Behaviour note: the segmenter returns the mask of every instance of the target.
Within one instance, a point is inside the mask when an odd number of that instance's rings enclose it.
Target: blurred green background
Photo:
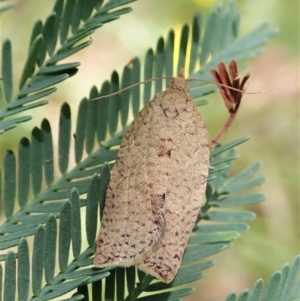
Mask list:
[[[241,158],[235,162],[234,171],[238,172],[251,163],[261,161],[264,165],[260,174],[267,176],[268,180],[259,190],[268,196],[268,201],[250,208],[258,214],[256,220],[250,223],[251,229],[235,242],[232,248],[213,257],[217,262],[215,267],[208,270],[205,278],[198,282],[196,292],[184,300],[225,300],[227,294],[232,290],[239,292],[243,289],[252,286],[257,278],[261,277],[267,280],[273,271],[280,269],[283,264],[291,261],[300,250],[300,219],[299,202],[300,198],[299,183],[300,164],[299,157],[299,92],[300,88],[299,67],[299,1],[295,0],[286,1],[278,0],[237,0],[236,5],[241,14],[241,36],[266,21],[270,22],[271,26],[279,28],[279,33],[266,44],[264,53],[248,62],[249,69],[242,71],[251,73],[249,91],[272,90],[267,93],[244,96],[240,111],[232,128],[222,141],[226,142],[251,134],[252,139],[237,149]],[[18,140],[24,136],[30,137],[30,132],[34,126],[39,126],[45,115],[51,122],[54,138],[57,133],[60,105],[66,101],[71,104],[74,126],[78,103],[83,97],[87,96],[92,85],[100,86],[105,79],[109,78],[113,70],[119,71],[134,57],[138,57],[143,61],[146,51],[151,47],[155,47],[159,36],[166,37],[168,30],[172,28],[179,30],[184,23],[191,23],[194,13],[201,12],[205,18],[208,13],[219,1],[211,0],[141,0],[131,4],[133,11],[114,22],[106,24],[91,37],[93,41],[92,45],[65,62],[81,61],[78,74],[65,82],[57,85],[58,91],[49,97],[50,104],[28,113],[33,116],[32,121],[22,124],[0,136],[0,159],[7,149],[16,149]],[[12,40],[14,80],[18,82],[23,65],[33,24],[39,18],[43,21],[52,9],[54,1],[15,0],[13,9],[4,13],[0,18],[1,29],[0,34],[2,40],[8,37]],[[200,109],[212,137],[226,120],[227,113],[219,94],[207,97],[209,104]]]

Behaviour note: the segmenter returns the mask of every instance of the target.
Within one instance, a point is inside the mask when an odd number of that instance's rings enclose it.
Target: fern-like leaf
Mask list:
[[[75,62],[66,64],[57,65],[58,62],[70,56],[83,49],[91,44],[91,40],[78,43],[90,35],[105,23],[112,21],[129,12],[130,8],[118,8],[136,0],[129,0],[115,1],[111,0],[104,4],[102,0],[94,1],[71,1],[57,0],[54,5],[53,10],[47,18],[44,24],[39,19],[35,24],[33,28],[29,45],[29,51],[18,86],[19,90],[15,96],[12,95],[13,90],[12,55],[12,46],[10,40],[6,39],[2,45],[2,73],[4,94],[7,105],[0,109],[0,134],[17,126],[17,124],[32,119],[29,115],[21,118],[4,119],[15,114],[29,110],[48,103],[47,101],[35,101],[57,91],[52,86],[56,85],[77,73],[79,64]],[[10,7],[4,5],[0,10],[0,12]],[[56,45],[60,42],[59,46]]]
[[[113,72],[110,81],[104,82],[101,88],[92,87],[88,98],[83,98],[79,106],[76,130],[73,138],[75,143],[74,154],[76,166],[69,170],[72,117],[70,106],[66,103],[62,106],[60,115],[58,149],[54,148],[50,122],[44,118],[40,128],[33,129],[31,139],[23,138],[20,142],[17,156],[11,151],[7,151],[4,162],[3,182],[6,220],[0,227],[0,249],[5,250],[18,245],[17,254],[10,252],[0,258],[5,261],[5,272],[3,284],[4,296],[15,296],[16,287],[28,294],[28,281],[20,281],[21,275],[32,274],[32,288],[34,295],[30,300],[50,300],[78,288],[78,294],[68,300],[78,300],[86,294],[88,284],[93,282],[92,291],[94,300],[111,299],[116,297],[120,300],[177,300],[193,292],[192,288],[181,287],[204,276],[204,269],[212,267],[214,263],[206,258],[231,246],[232,242],[249,228],[246,222],[254,218],[254,213],[235,209],[240,205],[257,203],[264,200],[265,196],[245,191],[262,184],[264,178],[254,176],[261,166],[255,163],[235,177],[229,177],[232,163],[237,157],[234,147],[248,140],[246,137],[216,148],[211,153],[211,164],[214,168],[210,172],[205,202],[197,221],[206,220],[205,224],[197,223],[190,239],[178,274],[171,284],[163,284],[133,267],[122,269],[110,268],[99,270],[92,267],[98,218],[103,212],[106,189],[113,164],[122,138],[126,132],[131,116],[136,114],[155,94],[165,88],[169,81],[156,81],[98,101],[91,101],[91,99],[117,91],[121,88],[148,78],[175,74],[182,66],[192,75],[199,75],[204,79],[212,79],[208,69],[220,60],[228,61],[237,56],[244,59],[261,51],[261,44],[273,34],[274,30],[264,27],[255,32],[256,40],[251,36],[241,44],[236,40],[239,18],[231,3],[229,8],[220,6],[213,11],[203,33],[200,15],[195,16],[192,27],[184,25],[181,32],[179,49],[175,49],[175,33],[171,29],[166,40],[160,38],[155,51],[149,49],[143,65],[139,59],[132,60],[132,67],[125,67],[121,76]],[[52,12],[44,25],[38,21],[33,29],[28,58],[21,81],[22,88],[15,99],[10,99],[6,108],[1,112],[6,116],[31,105],[36,106],[36,100],[53,92],[50,86],[63,80],[76,72],[77,63],[54,65],[60,60],[86,46],[85,42],[77,44],[103,23],[114,19],[129,10],[125,9],[112,10],[131,1],[108,1],[103,7],[102,1],[94,2],[94,9],[85,1],[67,1],[63,7],[62,1],[57,1]],[[214,91],[217,87],[191,84],[191,96],[199,102],[201,96]],[[33,253],[43,255],[28,262],[26,247],[26,237],[35,235]],[[57,26],[58,19],[60,23],[55,39],[48,34],[48,26]],[[80,207],[86,207],[85,228],[81,220]],[[86,231],[87,243],[83,251],[81,239],[82,231]],[[54,153],[58,154],[57,168],[61,175],[55,175]],[[10,95],[9,79],[5,79],[6,94]],[[210,34],[214,28],[218,29],[217,38]],[[58,37],[62,46],[55,51]],[[178,53],[178,63],[174,66],[173,61]],[[187,45],[189,41],[193,44],[189,53]],[[59,272],[53,267],[59,261]],[[18,256],[18,271],[16,267],[16,255]],[[19,210],[15,210],[17,198]],[[86,199],[79,196],[87,193]],[[27,174],[31,178],[23,181]],[[72,262],[68,259],[72,251]],[[58,227],[56,219],[61,219]],[[191,54],[192,60],[186,59]],[[7,285],[10,280],[13,286]],[[105,283],[100,280],[106,278]]]
[[[264,289],[264,281],[261,279],[257,280],[251,290],[246,289],[238,295],[233,292],[227,296],[226,301],[271,301],[296,301],[300,299],[300,254],[294,260],[291,265],[285,264],[280,271],[273,273],[269,280],[266,284]]]

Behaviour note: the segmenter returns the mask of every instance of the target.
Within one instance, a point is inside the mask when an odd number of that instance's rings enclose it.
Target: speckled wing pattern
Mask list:
[[[178,271],[187,242],[196,220],[206,188],[209,166],[209,145],[208,134],[203,120],[199,113],[195,104],[188,94],[188,88],[182,72],[178,78],[173,78],[170,88],[156,95],[152,101],[142,109],[130,127],[121,144],[108,187],[101,228],[99,233],[94,261],[96,267],[105,267],[113,265],[126,266],[136,265],[142,270],[167,283],[172,281]]]

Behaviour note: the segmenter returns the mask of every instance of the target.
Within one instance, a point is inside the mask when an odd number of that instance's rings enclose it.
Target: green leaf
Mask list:
[[[29,249],[28,244],[26,239],[22,238],[19,243],[18,250],[18,269],[17,273],[18,285],[18,292],[19,300],[22,301],[26,301],[28,297],[29,292],[30,276],[30,270],[29,253]]]
[[[144,301],[164,301],[179,300],[177,299],[188,295],[189,295],[193,293],[194,289],[190,288],[184,288],[177,290],[159,294],[155,294],[148,296],[139,298],[139,300]]]
[[[118,121],[119,107],[119,95],[113,95],[109,97],[108,110],[109,131],[111,135],[115,133],[117,128]],[[114,71],[111,78],[110,93],[111,94],[118,91],[119,89],[119,78],[117,73],[115,72]]]
[[[201,233],[212,233],[222,231],[236,231],[239,233],[243,233],[249,230],[249,226],[245,224],[236,222],[234,223],[226,223],[210,224],[198,225],[194,231],[195,232],[199,233],[201,236]]]
[[[12,251],[8,251],[6,255],[5,264],[5,269],[3,291],[3,301],[8,301],[15,300],[16,284],[16,264],[15,255]]]
[[[53,142],[51,128],[49,121],[45,118],[42,122],[41,127],[43,140],[42,149],[43,166],[44,168],[45,179],[48,186],[53,182],[54,176],[54,167],[53,146]]]
[[[211,211],[206,215],[205,219],[213,221],[224,222],[244,221],[252,220],[256,217],[255,213],[254,213],[250,211]]]
[[[31,77],[34,72],[35,68],[35,65],[37,61],[38,56],[41,46],[43,42],[43,37],[40,33],[33,41],[30,48],[28,57],[24,67],[23,71],[19,85],[20,90],[24,85],[27,79]]]
[[[216,35],[215,36],[215,31],[217,19],[217,15],[215,11],[213,11],[209,16],[205,27],[205,31],[202,43],[200,58],[200,60],[201,64],[202,64],[206,63],[209,57],[209,56],[213,51],[214,42],[213,39]]]
[[[77,30],[79,26],[81,20],[81,16],[84,3],[84,1],[82,0],[77,0],[74,5],[73,9],[72,22],[72,33],[76,33]]]
[[[210,233],[206,233],[199,235],[195,236],[191,236],[189,240],[189,244],[193,244],[206,243],[230,242],[237,239],[240,235],[238,232],[234,231],[222,231],[220,232]]]
[[[87,47],[88,46],[92,43],[91,41],[87,41],[67,50],[63,49],[63,51],[59,52],[51,57],[47,62],[49,65],[53,65],[57,63],[57,62],[66,58]]]
[[[190,263],[194,261],[199,260],[212,255],[220,252],[223,250],[228,249],[229,245],[230,244],[222,243],[211,244],[203,245],[200,249],[199,246],[189,246],[189,242],[188,245],[186,249],[183,257],[182,264],[185,264]]]
[[[70,49],[80,41],[87,37],[92,35],[97,27],[99,27],[99,25],[95,24],[97,25],[91,25],[83,29],[78,31],[75,35],[67,39],[63,45],[60,51],[60,53],[61,53]]]
[[[48,101],[41,101],[25,106],[20,106],[15,108],[11,110],[6,110],[3,112],[2,110],[2,114],[0,113],[1,114],[0,118],[3,118],[23,112],[27,110],[31,110],[33,108],[37,107],[42,106],[48,103]]]
[[[65,73],[69,74],[67,75],[72,75],[76,73],[77,71],[77,67],[80,66],[80,63],[76,62],[74,63],[69,63],[58,65],[44,66],[39,70],[38,74],[41,75],[50,75],[48,74],[55,75]]]
[[[92,283],[92,300],[101,300],[102,296],[102,281],[100,280],[101,281],[96,281]]]
[[[30,235],[34,234],[36,229],[31,227],[28,227],[24,229],[24,224],[20,224],[18,228],[18,225],[17,224],[14,228],[15,231],[13,232],[9,232],[9,228],[7,233],[11,233],[11,235],[1,236],[1,243],[16,239],[17,237],[18,241],[22,236],[28,236],[28,233],[32,234]],[[1,247],[2,249],[2,243],[0,247]],[[18,244],[19,243],[15,244],[18,245]]]
[[[300,298],[299,286],[300,276],[300,255],[298,255],[295,259],[290,268],[280,296],[280,301],[287,300],[292,297],[293,293],[293,290],[298,291],[297,298]],[[295,286],[296,282],[298,284],[298,288],[296,287]]]
[[[282,269],[272,274],[270,279],[263,290],[263,283],[264,283],[262,279],[258,279],[254,285],[252,290],[248,294],[247,290],[243,291],[236,300],[236,294],[232,293],[227,296],[226,300],[232,300],[259,301],[287,301],[298,300],[300,296],[298,287],[300,276],[300,255],[298,255],[290,266],[284,265]]]
[[[79,294],[83,296],[84,296],[85,299],[88,299],[89,297],[88,285],[86,284],[83,285],[78,287],[77,288],[77,294]]]
[[[66,39],[67,38],[70,25],[72,19],[73,11],[75,0],[67,0],[65,6],[63,10],[61,22],[60,31],[60,43],[63,44]]]
[[[96,2],[98,3],[95,4],[95,9],[98,10],[100,9],[103,4],[104,0],[100,0]]]
[[[104,207],[106,196],[106,192],[110,178],[110,169],[108,164],[106,162],[103,166],[101,173],[100,179],[99,192],[98,196],[99,204],[99,212],[100,220],[101,220],[103,215]]]
[[[98,9],[98,14],[103,14],[108,11],[123,5],[136,1],[137,0],[119,0],[117,1],[109,1],[105,3],[105,5]],[[102,5],[103,1],[101,0],[99,4],[98,6],[98,8],[101,2]]]
[[[94,175],[91,182],[89,190],[87,195],[86,210],[86,225],[87,239],[88,243],[90,246],[94,244],[95,239],[96,235],[97,220],[98,208],[98,202],[100,183],[99,177],[96,175]]]
[[[249,301],[253,301],[257,300],[258,296],[260,296],[261,293],[263,289],[263,284],[264,284],[262,279],[260,279],[255,282],[257,283],[255,283],[253,288],[249,295],[248,300]]]
[[[248,136],[236,140],[227,144],[214,148],[211,152],[211,157],[214,157],[218,155],[243,143],[250,139],[250,136]]]
[[[91,268],[77,270],[73,272],[71,272],[66,275],[66,279],[75,279],[83,277],[90,276],[91,278],[96,275],[99,276],[99,274],[101,274],[102,278],[108,277],[107,276],[111,273],[105,272],[103,273],[99,273],[99,269],[95,269],[94,267],[89,267]]]
[[[220,12],[222,20],[220,26],[224,27],[222,33],[219,37],[220,41],[220,45],[219,49],[223,49],[227,45],[235,38],[236,38],[238,34],[239,24],[239,15],[236,10],[234,1],[229,1],[228,5],[228,9]]]
[[[246,290],[242,292],[239,296],[237,300],[238,301],[247,301],[249,294],[247,290]]]
[[[58,20],[60,20],[62,15],[64,3],[64,0],[56,0],[53,8],[53,12],[55,12],[58,18]]]
[[[105,300],[114,300],[115,298],[115,269],[111,271],[109,276],[107,277],[105,281],[106,281],[105,292]]]
[[[170,76],[174,75],[177,76],[178,72],[177,70],[177,74],[174,74],[174,68],[175,70],[174,63],[175,50],[174,46],[175,34],[173,29],[171,29],[168,34],[166,41],[165,51],[164,52],[165,58],[164,56],[165,62],[165,74],[166,76]],[[181,57],[181,59],[185,60],[184,55],[182,51],[184,49],[180,48],[182,49],[179,49],[179,54]],[[166,79],[166,87],[170,86],[171,81],[170,79]],[[178,69],[180,69],[184,67],[184,65],[182,65],[179,61],[178,65]],[[182,33],[184,30],[184,28],[182,28]]]
[[[129,108],[130,98],[130,94],[129,90],[125,90],[125,91],[121,93],[120,98],[120,105],[121,123],[123,128],[127,127]],[[125,66],[123,70],[122,79],[122,84],[121,89],[123,89],[131,84],[131,69],[127,66]]]
[[[78,259],[80,255],[81,247],[81,223],[80,208],[80,204],[79,195],[78,191],[74,188],[71,192],[70,197],[70,201],[72,205],[72,217],[71,236],[72,240],[73,258]]]
[[[176,276],[176,277],[172,283],[166,284],[161,282],[157,282],[149,285],[145,290],[147,292],[154,292],[166,289],[173,287],[190,283],[198,280],[204,276],[204,274],[200,272],[201,273],[192,273],[185,275],[180,275]]]
[[[54,276],[55,268],[56,253],[56,249],[57,229],[56,218],[51,214],[48,219],[45,228],[45,257],[44,261],[45,273],[45,279],[47,284],[52,284]]]
[[[20,99],[16,99],[10,103],[7,107],[8,111],[9,110],[20,107],[25,104],[33,101],[37,99],[42,98],[45,96],[50,94],[56,91],[56,88],[49,88],[51,89],[47,89],[41,92],[36,93],[29,96],[18,98]]]
[[[123,268],[116,268],[116,286],[117,288],[116,293],[117,301],[119,301],[124,300],[125,294],[125,269]]]
[[[154,76],[157,78],[159,78],[163,76],[164,62],[164,57],[165,59],[164,52],[164,39],[162,38],[161,37],[158,41],[156,49],[156,54],[154,57],[154,63],[156,68],[154,70]],[[155,94],[160,93],[158,92],[162,91],[162,82],[161,80],[157,80],[156,82],[155,80]]]
[[[127,267],[126,270],[126,278],[127,288],[128,292],[133,292],[134,288],[135,290],[136,278],[136,268],[132,266],[133,267]]]
[[[52,12],[47,18],[43,27],[42,34],[44,39],[39,52],[38,61],[37,59],[38,66],[42,66],[45,60],[47,51],[52,53],[49,54],[52,54],[55,48],[57,33],[57,29],[58,29],[56,25],[57,21],[57,16],[55,12]]]
[[[198,45],[200,44],[201,38],[201,34],[200,36],[201,30],[201,16],[202,15],[198,14],[193,18],[192,35],[191,48],[190,55],[189,74],[192,74],[195,69],[198,56]]]
[[[70,143],[71,127],[71,113],[70,106],[66,103],[62,106],[60,115],[59,136],[59,168],[61,173],[63,174],[67,171],[69,160]]]
[[[55,213],[59,211],[61,207],[62,203],[60,202],[53,202],[53,201],[51,202],[36,204],[29,209],[31,209],[31,213],[48,213],[55,212]],[[62,198],[67,195],[67,192],[64,191],[59,197]]]
[[[71,201],[65,201],[61,209],[60,214],[59,236],[59,267],[61,272],[65,272],[67,267],[69,257],[69,253],[71,238],[72,213],[72,206],[70,202]]]
[[[77,164],[81,161],[83,153],[84,143],[86,131],[86,123],[88,111],[89,106],[88,101],[85,97],[80,103],[78,111],[77,119],[76,134],[74,135],[75,143],[75,159]]]
[[[7,39],[3,41],[2,48],[2,77],[5,97],[8,103],[10,101],[12,94],[13,85],[12,74],[12,49],[10,40]]]
[[[179,270],[178,272],[178,276],[180,275],[191,274],[202,271],[213,266],[214,266],[215,263],[212,261],[205,261],[207,262],[198,263],[191,265],[182,265]]]
[[[260,170],[262,166],[262,163],[260,162],[256,162],[234,176],[228,181],[228,185],[232,183],[230,182],[240,182],[250,177]]]
[[[262,165],[260,162],[259,162],[250,166],[233,177],[226,182],[222,187],[218,189],[219,194],[225,193],[229,194],[234,193],[252,188],[256,186],[260,186],[265,180],[265,177],[261,177],[245,181],[260,169]]]
[[[185,59],[186,61],[186,55],[188,42],[189,32],[189,26],[187,25],[185,25],[182,27],[180,44],[179,51],[179,55],[177,67],[177,75],[181,69],[181,68],[185,68],[186,64]]]
[[[246,182],[241,185],[233,185],[230,187],[227,186],[226,188],[226,192],[229,193],[234,193],[246,190],[252,188],[256,186],[259,186],[265,182],[266,178],[264,177],[260,177]],[[225,188],[223,191],[225,192]]]
[[[97,117],[98,115],[97,124],[97,139],[99,143],[101,143],[105,140],[108,127],[108,114],[109,98],[105,98],[97,101],[101,103],[98,103],[97,108]],[[110,90],[110,85],[108,81],[105,81],[102,86],[99,95],[100,96],[108,95]]]
[[[4,132],[17,126],[17,124],[23,122],[27,121],[31,119],[31,116],[23,116],[25,117],[20,117],[12,119],[5,121],[0,121],[0,134],[4,133]]]
[[[93,11],[95,5],[97,1],[93,0],[89,1],[85,1],[83,4],[82,16],[81,17],[83,21],[84,19],[84,21],[88,19],[91,15]]]
[[[0,245],[0,249],[3,250],[4,250],[13,246],[16,246],[18,244],[19,240],[19,237],[18,239],[10,240],[5,242]],[[31,232],[30,234],[32,234]],[[28,234],[27,235],[28,237]]]
[[[144,73],[144,80],[147,80],[152,78],[153,74],[153,67],[154,57],[153,50],[151,49],[147,51],[145,60]],[[143,102],[145,106],[151,99],[151,88],[152,86],[150,82],[149,83],[145,83],[144,88],[144,100]]]
[[[52,12],[48,17],[45,22],[45,24],[43,30],[44,42],[46,46],[48,54],[51,56],[55,50],[58,33],[58,28],[59,30],[58,23],[58,17],[56,13],[54,12]]]
[[[88,101],[88,107],[87,116],[88,116],[86,124],[86,151],[89,155],[92,151],[94,146],[95,140],[96,129],[97,117],[97,106],[98,102],[94,101]],[[98,95],[97,87],[93,86],[90,92],[90,99],[96,98]]]
[[[278,272],[272,275],[270,280],[265,289],[264,293],[263,293],[261,301],[273,300],[273,297],[276,293],[276,291],[281,279],[281,274],[282,273]]]
[[[211,202],[211,205],[219,207],[230,207],[247,205],[254,204],[264,201],[266,198],[266,196],[262,194],[258,193],[254,194],[244,195],[239,196],[235,196],[224,198],[220,200],[213,202]]]
[[[237,300],[236,295],[234,292],[229,295],[228,296],[226,299],[226,301],[236,301]]]
[[[56,286],[53,285],[52,287],[53,291],[49,292],[38,297],[38,301],[43,301],[50,300],[57,297],[61,296],[73,290],[79,286],[83,285],[88,282],[89,278],[90,277],[85,277],[87,278],[82,278],[66,282],[64,282],[64,285],[59,284]]]
[[[4,205],[6,219],[12,217],[14,209],[16,193],[16,159],[14,153],[10,150],[8,150],[5,155],[4,160]]]
[[[30,152],[31,148],[30,146],[30,142],[26,137],[22,138],[19,144],[18,170],[18,202],[20,207],[23,208],[26,204],[28,200],[29,195],[30,181]]]
[[[38,228],[34,238],[33,250],[32,259],[32,289],[34,296],[38,296],[40,294],[41,290],[42,281],[44,265],[44,251],[45,235],[43,226],[40,225]]]
[[[140,85],[136,85],[138,86],[133,87],[130,92],[132,96],[132,102],[131,107],[132,105],[132,110],[133,116],[136,116],[138,113],[140,109]],[[132,63],[131,76],[131,81],[132,83],[136,83],[140,82],[140,72],[141,67],[140,60],[137,58],[135,58]]]
[[[31,141],[32,141],[31,148],[31,154],[30,152],[31,158],[30,162],[31,172],[32,186],[34,195],[36,196],[40,193],[42,186],[42,179],[43,181],[42,170],[42,131],[36,127],[35,127],[32,132]]]
[[[31,46],[37,37],[38,36],[41,34],[42,34],[43,26],[43,24],[41,20],[37,20],[34,24],[33,26],[31,35],[29,45],[28,51],[28,55],[30,54]]]
[[[41,75],[37,76],[30,82],[28,86],[24,87],[19,93],[19,97],[35,92],[39,90],[45,89],[51,86],[63,81],[69,77],[69,75],[67,74],[60,74],[62,75],[53,76]]]

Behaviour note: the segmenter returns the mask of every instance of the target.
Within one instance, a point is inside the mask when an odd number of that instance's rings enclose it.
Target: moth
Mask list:
[[[97,245],[94,260],[94,266],[101,268],[114,265],[125,267],[135,265],[141,270],[166,283],[172,282],[180,266],[185,249],[198,215],[206,188],[210,165],[209,161],[210,143],[206,126],[194,102],[189,95],[187,81],[184,77],[184,73],[182,69],[177,78],[173,78],[170,87],[157,95],[141,110],[132,123],[122,141],[112,172],[106,195],[106,199],[100,232],[97,239]],[[236,92],[233,99],[229,99],[231,90],[226,89],[223,95],[232,111],[231,114],[235,114],[234,107],[237,101]],[[213,74],[221,90],[222,84],[232,85],[230,78],[224,78],[220,68],[221,78],[218,73]],[[243,85],[235,85],[236,90],[243,89],[244,81]]]

